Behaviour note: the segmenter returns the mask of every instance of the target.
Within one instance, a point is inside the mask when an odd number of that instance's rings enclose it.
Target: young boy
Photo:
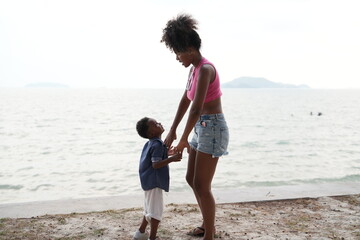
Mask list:
[[[162,194],[163,190],[167,192],[169,191],[169,168],[168,164],[172,162],[181,161],[182,156],[178,153],[175,155],[171,148],[170,152],[161,140],[161,136],[164,131],[163,126],[155,120],[151,118],[145,117],[138,121],[136,127],[137,131],[140,136],[150,140],[144,145],[140,159],[139,174],[142,188],[145,192],[144,211],[144,216],[141,225],[134,235],[133,240],[145,240],[149,239],[152,240],[161,239],[156,236],[157,232],[158,226],[162,218],[163,208],[163,196]],[[150,237],[145,229],[150,222]],[[173,156],[168,157],[168,154]]]

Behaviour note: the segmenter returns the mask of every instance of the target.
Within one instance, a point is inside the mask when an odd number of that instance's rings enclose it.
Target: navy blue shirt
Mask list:
[[[162,140],[158,138],[153,138],[148,141],[144,146],[142,152],[140,160],[139,169],[139,173],[142,189],[145,191],[150,190],[154,188],[160,188],[168,192],[169,190],[169,167],[168,165],[161,168],[155,169],[152,166],[152,162],[157,162],[168,158],[167,149]]]

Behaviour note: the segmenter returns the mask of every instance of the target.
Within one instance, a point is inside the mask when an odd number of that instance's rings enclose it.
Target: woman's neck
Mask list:
[[[193,60],[192,65],[195,67],[197,67],[201,61],[203,57],[202,56],[200,53],[199,51],[199,53],[195,55]]]

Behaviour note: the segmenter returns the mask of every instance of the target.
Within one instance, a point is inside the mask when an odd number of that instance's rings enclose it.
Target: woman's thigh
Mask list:
[[[195,173],[195,164],[197,152],[195,149],[191,148],[190,149],[190,150],[188,158],[188,164],[186,176],[186,179],[190,186],[193,186],[193,182]]]
[[[218,161],[218,157],[213,158],[211,154],[208,154],[197,151],[196,154],[195,160],[194,179],[194,183],[195,187],[199,190],[207,191],[211,190],[211,183],[213,179]]]

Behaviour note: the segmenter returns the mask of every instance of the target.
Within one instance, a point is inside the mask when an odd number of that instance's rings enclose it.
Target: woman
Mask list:
[[[189,15],[183,14],[169,21],[163,31],[162,41],[169,49],[176,54],[176,59],[185,67],[192,65],[189,75],[186,89],[181,99],[171,128],[164,142],[169,148],[176,138],[176,130],[184,115],[190,107],[187,121],[182,135],[176,149],[181,153],[185,147],[189,154],[186,180],[194,192],[203,217],[203,222],[201,226],[196,228],[188,234],[193,235],[204,236],[203,240],[213,239],[215,232],[215,201],[211,189],[211,184],[216,168],[219,157],[226,154],[229,136],[227,125],[222,111],[221,98],[220,82],[218,74],[213,64],[204,58],[200,52],[201,40],[196,30],[197,21]],[[195,134],[189,144],[188,137],[193,128]]]

